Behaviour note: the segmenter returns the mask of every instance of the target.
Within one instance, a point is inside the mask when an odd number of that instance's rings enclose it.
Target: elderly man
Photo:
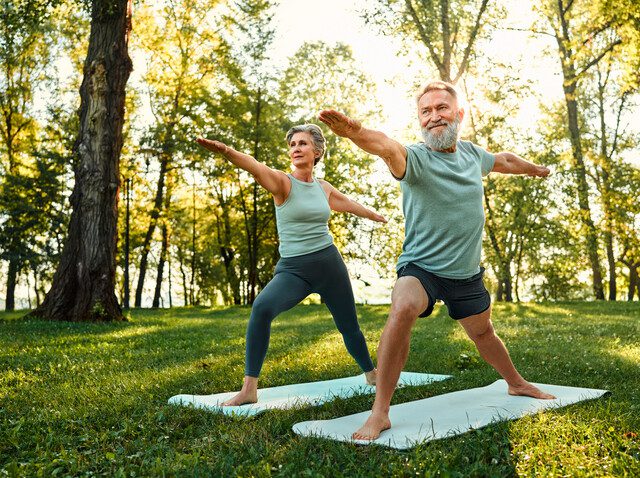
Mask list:
[[[422,88],[417,96],[418,116],[425,142],[406,147],[380,132],[364,128],[359,122],[333,110],[323,110],[318,117],[336,134],[348,138],[362,149],[383,159],[394,177],[400,181],[405,219],[405,241],[397,265],[398,278],[393,290],[390,314],[382,334],[377,354],[378,372],[376,395],[371,415],[363,426],[352,435],[354,439],[375,440],[383,430],[390,428],[389,407],[399,376],[408,356],[411,330],[418,317],[431,315],[436,299],[446,303],[450,317],[458,321],[475,344],[480,354],[508,382],[508,393],[544,399],[554,398],[525,380],[515,368],[505,346],[495,332],[491,320],[491,300],[482,280],[484,269],[480,267],[482,234],[484,222],[482,177],[493,171],[506,174],[526,174],[531,176],[546,177],[550,169],[529,162],[510,152],[491,154],[471,142],[457,140],[464,113],[458,102],[458,95],[453,85],[435,80]]]

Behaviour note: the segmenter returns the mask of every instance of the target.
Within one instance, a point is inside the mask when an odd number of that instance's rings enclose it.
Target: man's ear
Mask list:
[[[464,117],[465,111],[463,108],[459,108],[458,111],[458,115],[461,123]]]

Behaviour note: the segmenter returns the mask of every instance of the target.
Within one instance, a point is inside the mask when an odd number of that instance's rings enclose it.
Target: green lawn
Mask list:
[[[267,412],[253,419],[239,419],[166,404],[169,397],[179,393],[204,394],[238,389],[243,376],[244,334],[249,308],[134,310],[130,322],[111,324],[54,323],[20,319],[21,313],[0,313],[0,476],[423,476],[640,476],[640,303],[549,303],[494,306],[494,322],[521,373],[530,381],[609,389],[612,396],[488,427],[453,438],[424,444],[404,453],[376,446],[363,447],[295,436],[290,428],[298,421],[332,418],[369,409],[373,396],[360,396],[328,403],[320,407]],[[345,351],[326,308],[319,305],[300,306],[278,318],[273,326],[271,346],[260,383],[263,387],[341,377],[359,372]],[[450,380],[425,386],[400,389],[393,399],[397,403],[489,384],[499,377],[480,358],[461,330],[440,307],[433,318],[420,319],[415,329],[406,370],[453,374]],[[374,353],[389,306],[363,306],[359,308],[361,325]]]

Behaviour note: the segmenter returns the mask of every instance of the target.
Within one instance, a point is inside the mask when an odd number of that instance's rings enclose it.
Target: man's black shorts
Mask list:
[[[438,276],[425,270],[413,263],[407,263],[397,273],[398,277],[411,276],[416,277],[421,283],[427,294],[429,303],[427,308],[419,317],[425,317],[431,315],[436,300],[441,300],[446,304],[450,317],[456,320],[462,319],[483,312],[488,309],[491,303],[491,298],[483,283],[484,268],[482,266],[480,272],[466,279],[449,279]]]

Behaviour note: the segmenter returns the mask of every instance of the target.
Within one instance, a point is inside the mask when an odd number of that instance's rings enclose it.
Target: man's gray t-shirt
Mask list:
[[[402,253],[398,259],[397,270],[411,262],[434,274],[447,278],[460,279],[468,278],[479,272],[484,221],[482,176],[486,176],[494,166],[495,156],[468,141],[458,141],[456,152],[452,153],[435,152],[422,143],[407,146],[407,166],[405,175],[401,180],[401,188],[403,195],[403,209],[405,217],[405,239]]]

